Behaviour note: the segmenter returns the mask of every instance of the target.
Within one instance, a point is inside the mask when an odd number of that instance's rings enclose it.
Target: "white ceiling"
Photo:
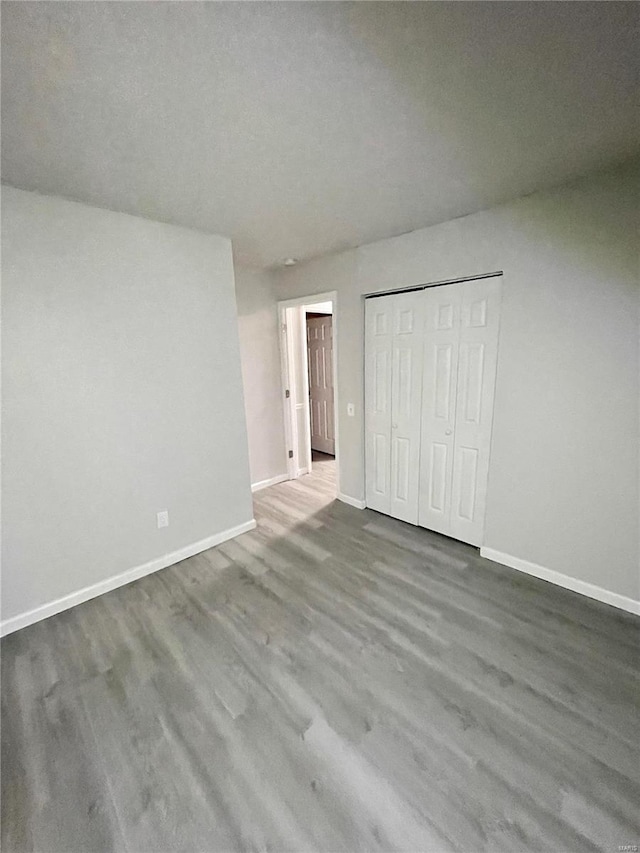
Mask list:
[[[305,258],[387,237],[472,212],[634,154],[639,144],[636,98],[638,4],[622,2],[372,3],[308,2],[206,3],[2,2],[2,179],[13,185],[231,236],[238,261],[264,267],[290,256]]]

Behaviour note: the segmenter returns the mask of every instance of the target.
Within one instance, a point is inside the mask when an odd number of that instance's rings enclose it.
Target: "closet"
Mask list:
[[[372,509],[479,546],[483,542],[484,522],[497,355],[501,286],[500,275],[370,298],[365,302],[365,403],[366,505]]]

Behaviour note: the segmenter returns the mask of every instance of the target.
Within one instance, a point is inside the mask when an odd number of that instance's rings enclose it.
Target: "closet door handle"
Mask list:
[[[451,435],[452,433],[452,429],[449,428],[445,430],[445,435]]]
[[[397,429],[398,427],[397,423],[392,423],[392,429]]]

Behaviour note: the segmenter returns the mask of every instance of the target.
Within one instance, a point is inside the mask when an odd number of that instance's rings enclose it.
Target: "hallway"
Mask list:
[[[319,492],[327,496],[336,497],[336,460],[334,456],[314,450],[312,450],[312,482]]]

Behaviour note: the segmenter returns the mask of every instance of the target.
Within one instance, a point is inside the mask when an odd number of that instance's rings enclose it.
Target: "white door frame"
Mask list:
[[[293,353],[291,331],[287,322],[287,309],[314,305],[317,303],[331,301],[333,308],[332,320],[333,328],[333,353],[334,417],[336,473],[336,493],[339,494],[339,424],[338,359],[338,326],[337,291],[329,291],[277,302],[280,333],[281,374],[283,410],[287,456],[287,469],[288,479],[294,479],[311,470],[311,452],[308,377],[306,358],[306,323],[303,324],[305,340],[305,364],[291,364]],[[296,368],[301,371],[305,410],[305,427],[307,438],[304,444],[303,458],[298,458],[298,429],[295,414],[295,401],[292,396],[287,397],[286,392],[293,393],[292,372]],[[289,450],[293,450],[293,457],[289,457]]]

